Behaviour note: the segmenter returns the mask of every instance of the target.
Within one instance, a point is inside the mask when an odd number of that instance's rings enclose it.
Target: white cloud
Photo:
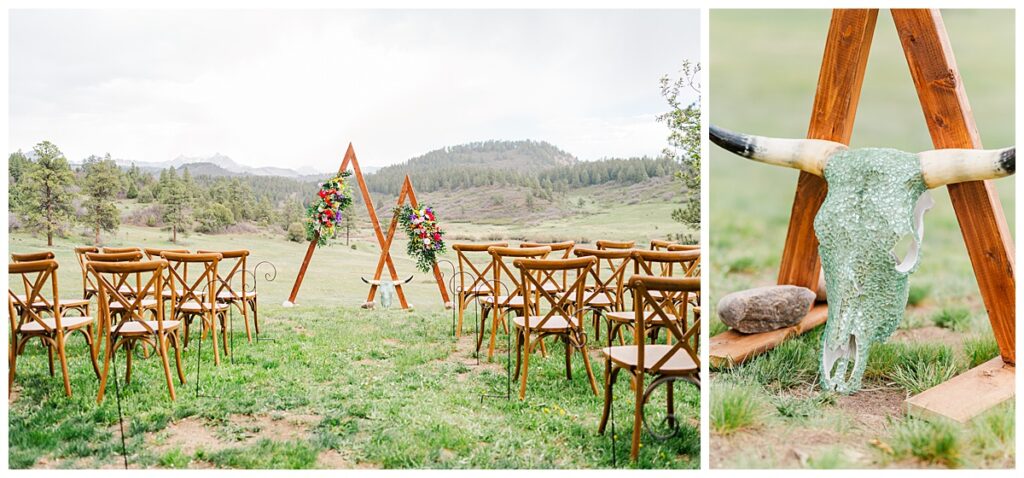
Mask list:
[[[178,156],[223,153],[244,164],[333,169],[349,140],[354,143],[362,163],[382,165],[400,161],[441,146],[486,139],[532,139],[549,141],[584,159],[657,153],[664,147],[667,130],[653,118],[666,107],[658,88],[658,77],[675,71],[683,60],[699,57],[697,11],[229,11],[207,10],[157,11],[11,11],[10,136],[12,148],[27,149],[44,138],[57,143],[71,159],[108,152],[119,158],[158,162]]]

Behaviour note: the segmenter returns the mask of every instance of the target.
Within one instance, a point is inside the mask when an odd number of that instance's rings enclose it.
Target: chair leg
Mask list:
[[[209,314],[204,314],[204,319],[209,318],[210,335],[212,336],[213,346],[213,351],[215,366],[219,366],[220,362],[220,358],[216,328],[217,319],[214,312]]]
[[[64,385],[64,387],[67,397],[71,397],[72,395],[69,373],[67,363],[67,359],[64,340],[65,339],[63,331],[58,330],[56,335],[57,343],[57,349],[58,359],[60,363]]]
[[[258,336],[260,333],[258,315],[258,299],[254,298],[250,300],[250,308],[253,314],[253,321],[255,333]]]
[[[101,404],[103,400],[105,392],[105,388],[109,374],[109,370],[111,363],[111,356],[116,343],[112,337],[108,342],[104,355],[104,365],[100,381],[97,398],[97,404]]]
[[[48,357],[49,371],[50,376],[53,377],[55,374],[53,355],[53,346],[43,341],[44,344],[47,348]]]
[[[522,371],[520,391],[519,396],[520,400],[526,399],[525,398],[527,383],[529,362],[531,353],[532,353],[530,341],[530,335],[528,330],[524,329],[523,334],[524,338]]]
[[[518,380],[520,376],[520,371],[523,352],[523,342],[522,329],[516,328],[516,364],[514,378]]]
[[[571,363],[572,347],[568,337],[563,337],[563,342],[565,350],[565,359],[566,377],[568,381],[572,379],[571,367]],[[543,344],[543,340],[541,343]]]
[[[586,370],[592,390],[595,396],[599,396],[599,392],[597,386],[595,377],[593,373],[589,358],[587,351],[586,343],[580,343],[578,348],[582,355]]]
[[[16,362],[18,353],[17,350],[17,340],[15,335],[15,338],[12,342],[9,352],[9,398],[11,397],[13,389],[13,384],[16,373]]]
[[[621,369],[616,367],[613,371],[610,356],[605,361],[605,391],[604,404],[601,421],[599,427],[599,434],[604,434],[608,421],[610,415],[610,411],[613,404],[613,388],[618,374]]]
[[[98,379],[100,374],[98,363],[97,351],[94,345],[94,341],[92,331],[92,325],[88,325],[83,329],[81,329],[86,338],[87,344],[89,347],[90,353],[90,357],[93,367],[95,373]]]
[[[164,372],[165,378],[170,396],[172,401],[174,401],[176,397],[171,375],[170,367],[168,357],[169,350],[168,349],[169,344],[164,334],[158,332],[157,337],[158,342],[157,346]]]
[[[245,330],[247,337],[248,343],[252,344],[252,338],[250,330],[249,321],[248,304],[248,300],[244,299],[241,300],[242,306],[242,312]]]
[[[491,308],[488,307],[481,307],[480,322],[478,329],[476,350],[479,355],[482,345],[484,333],[483,332],[488,314]]]
[[[179,331],[175,330],[171,336],[173,340],[172,344],[174,348],[175,352],[176,367],[179,379],[179,381],[183,386],[185,383],[185,376],[183,370],[181,359],[181,347]]]
[[[633,461],[637,460],[639,452],[640,438],[642,428],[643,412],[644,372],[642,370],[634,372],[635,396],[635,402],[634,425],[632,434],[631,457]]]
[[[459,292],[458,303],[459,310],[458,311],[458,318],[456,332],[456,337],[457,339],[461,338],[461,334],[463,326],[463,322],[465,309],[465,295],[461,292]]]
[[[131,382],[131,374],[133,359],[133,351],[135,344],[135,340],[126,340],[126,363],[125,386],[129,385]]]
[[[490,336],[489,340],[488,353],[488,361],[493,361],[493,357],[494,353],[498,322],[499,322],[502,316],[502,310],[497,307],[495,307],[493,311],[492,324]]]
[[[230,354],[229,345],[229,331],[228,329],[231,324],[229,322],[229,311],[215,312],[214,314],[217,321],[218,319],[221,329],[222,345],[224,356],[226,357]]]

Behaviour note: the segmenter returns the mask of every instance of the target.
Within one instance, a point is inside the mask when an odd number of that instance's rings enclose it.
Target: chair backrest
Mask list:
[[[247,258],[251,251],[244,249],[227,251],[198,250],[197,253],[212,254],[220,253],[222,257],[216,279],[218,283],[216,288],[215,297],[219,297],[222,292],[228,292],[234,297],[247,298]],[[231,266],[225,274],[224,272],[224,266]],[[237,284],[234,288],[232,284],[235,279]]]
[[[129,322],[137,321],[150,334],[164,331],[164,299],[159,292],[163,287],[163,271],[168,264],[164,260],[141,261],[90,261],[86,265],[98,286],[100,319],[111,325],[110,334],[116,334]],[[147,321],[144,314],[143,301],[152,296],[158,301],[155,310],[157,326],[155,330]],[[125,294],[120,287],[130,277],[139,278],[139,285],[134,294]],[[121,320],[114,327],[109,306],[114,303],[120,304]]]
[[[86,268],[92,262],[112,263],[137,262],[141,261],[143,256],[140,251],[130,251],[126,252],[106,253],[108,252],[99,253],[89,252],[85,254],[85,260]],[[119,281],[115,285],[120,288],[125,288],[129,291],[129,295],[135,295],[141,290],[142,278],[142,274],[136,274],[134,281],[130,280],[132,275],[125,275],[119,276],[113,279]],[[95,274],[89,274],[93,279],[95,283]],[[104,247],[104,252],[108,249]],[[94,285],[98,288],[98,283]]]
[[[488,251],[489,247],[508,247],[508,242],[495,242],[493,243],[455,243],[451,246],[456,252],[459,271],[459,291],[466,293],[479,293],[479,295],[493,295],[492,285],[488,277],[494,264]],[[487,258],[479,263],[472,261],[478,254]],[[469,285],[465,284],[469,278]]]
[[[664,277],[683,276],[692,268],[694,263],[700,259],[700,250],[675,251],[643,250],[635,250],[631,253],[634,266],[634,274],[653,275]]]
[[[216,298],[217,284],[217,267],[223,256],[219,253],[187,253],[163,252],[162,257],[168,264],[170,287],[172,294],[172,303],[195,301],[204,309],[212,308]],[[190,279],[181,273],[182,267],[178,267],[179,264],[198,264],[198,273]]]
[[[700,317],[688,326],[686,317],[688,301],[680,299],[680,296],[700,292],[700,278],[690,278],[659,277],[647,275],[634,275],[629,282],[634,294],[635,322],[634,341],[637,348],[637,363],[646,363],[644,358],[648,327],[653,323],[668,330],[671,344],[671,348],[661,359],[649,366],[650,372],[657,373],[675,353],[687,353],[699,371],[700,362],[698,350],[699,346]],[[656,298],[654,291],[660,292]]]
[[[191,252],[187,249],[181,249],[159,248],[150,248],[148,247],[143,249],[144,254],[148,260],[160,260],[162,252],[167,252],[186,253]]]
[[[565,241],[563,242],[546,243],[536,242],[524,242],[520,243],[520,248],[550,247],[553,253],[547,257],[553,259],[567,259],[572,256],[572,252],[575,247],[575,241]],[[549,286],[554,285],[559,290],[563,290],[567,287],[568,276],[568,272],[563,272],[560,277],[560,281],[554,277],[550,277],[546,280],[544,285]]]
[[[76,259],[79,265],[81,271],[83,284],[83,296],[90,289],[96,292],[97,288],[90,274],[88,274],[86,266],[86,254],[91,253],[99,253],[99,248],[94,246],[79,246],[74,249]]]
[[[518,248],[493,246],[487,249],[492,258],[493,282],[493,294],[496,304],[500,305],[497,298],[503,293],[507,294],[506,303],[523,292],[519,274],[511,270],[514,260],[523,258],[538,259],[544,259],[550,254],[551,248],[546,246],[531,248]]]
[[[625,274],[631,262],[633,249],[608,249],[602,250],[582,248],[578,248],[573,252],[579,257],[594,257],[597,261],[597,265],[589,270],[589,274],[594,280],[593,286],[588,292],[584,300],[586,305],[596,302],[603,295],[607,296],[614,310],[622,310],[624,303]]]
[[[59,307],[53,307],[59,300],[57,276],[58,263],[51,259],[10,263],[8,268],[9,280],[11,275],[18,275],[25,286],[25,293],[23,297],[9,289],[9,304],[21,310],[21,314],[16,324],[14,317],[11,313],[11,321],[12,333],[18,330],[27,322],[36,322],[47,332],[61,330],[61,311]],[[54,320],[54,327],[47,325],[41,315],[44,310],[52,313]],[[33,307],[32,304],[43,302],[47,307]],[[49,284],[51,297],[46,297],[45,292]]]
[[[12,253],[11,256],[12,262],[25,262],[36,261],[51,260],[55,257],[52,251],[38,251],[40,252],[22,253]]]
[[[623,241],[603,240],[599,240],[595,243],[598,250],[626,249],[633,249],[635,246],[635,241]]]
[[[667,250],[671,246],[677,244],[674,242],[665,240],[653,239],[650,243],[650,250]]]
[[[103,247],[102,250],[103,253],[108,254],[124,253],[137,252],[141,253],[142,249],[138,247]]]
[[[538,259],[518,258],[512,263],[520,272],[520,281],[522,285],[524,301],[524,321],[527,334],[531,328],[540,328],[555,316],[564,317],[572,327],[581,328],[583,323],[585,286],[589,273],[598,262],[594,256],[570,259]],[[575,279],[568,285],[564,293],[558,294],[544,289],[545,279],[558,274],[571,275]],[[547,305],[547,312],[536,321],[532,314],[539,315],[543,305]],[[575,322],[568,319],[575,316]]]
[[[668,250],[672,252],[687,251],[696,251],[696,257],[687,267],[685,275],[689,277],[700,277],[700,245],[677,244],[669,247]]]

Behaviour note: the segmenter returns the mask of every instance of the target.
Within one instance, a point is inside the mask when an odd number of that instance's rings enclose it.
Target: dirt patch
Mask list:
[[[351,461],[350,461],[339,452],[328,448],[320,453],[317,459],[317,467],[324,469],[349,469],[354,467]]]
[[[199,450],[213,451],[250,445],[261,439],[280,441],[307,439],[310,431],[320,420],[319,416],[309,414],[276,413],[255,415],[231,415],[224,423],[212,423],[197,417],[189,417],[170,424],[163,430],[147,434],[145,441],[157,454],[177,449],[190,456]]]
[[[837,400],[837,405],[853,417],[862,428],[869,429],[882,429],[890,417],[900,417],[903,413],[903,403],[906,398],[906,394],[902,389],[888,388],[864,390],[854,394],[839,396]]]
[[[397,339],[392,338],[388,338],[381,341],[385,344],[392,346],[396,346],[401,345],[401,341]]]
[[[897,330],[892,336],[890,340],[898,342],[911,343],[941,343],[950,346],[955,352],[959,353],[962,349],[964,334],[947,329],[935,326],[927,326],[918,328]]]

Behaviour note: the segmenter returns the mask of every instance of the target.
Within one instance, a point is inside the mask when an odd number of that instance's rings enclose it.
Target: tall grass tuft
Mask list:
[[[999,350],[998,345],[993,336],[989,335],[978,335],[963,339],[963,351],[966,357],[968,368],[973,368],[999,355]]]
[[[819,330],[787,341],[775,348],[769,353],[763,354],[741,368],[735,372],[755,382],[762,384],[766,389],[773,390],[789,389],[795,386],[813,383],[817,375],[818,369],[818,351],[817,344],[820,340],[821,332]]]
[[[719,380],[711,391],[711,407],[710,414],[711,426],[714,431],[721,434],[728,434],[745,429],[755,428],[763,422],[766,407],[758,389],[754,386]]]
[[[924,302],[924,300],[931,294],[931,286],[927,285],[921,285],[911,284],[909,289],[908,300],[908,304],[911,306],[917,306]]]
[[[894,456],[898,458],[914,457],[925,462],[953,468],[961,465],[961,439],[956,425],[944,420],[938,420],[932,421],[913,418],[909,418],[896,425],[891,445],[894,451]]]
[[[952,349],[944,344],[922,343],[918,344],[904,344],[900,349],[888,377],[897,384],[911,393],[916,394],[950,379],[958,373],[958,367]]]
[[[944,308],[937,313],[932,319],[936,326],[955,331],[964,330],[970,321],[970,311],[964,308],[957,307],[953,308]]]

